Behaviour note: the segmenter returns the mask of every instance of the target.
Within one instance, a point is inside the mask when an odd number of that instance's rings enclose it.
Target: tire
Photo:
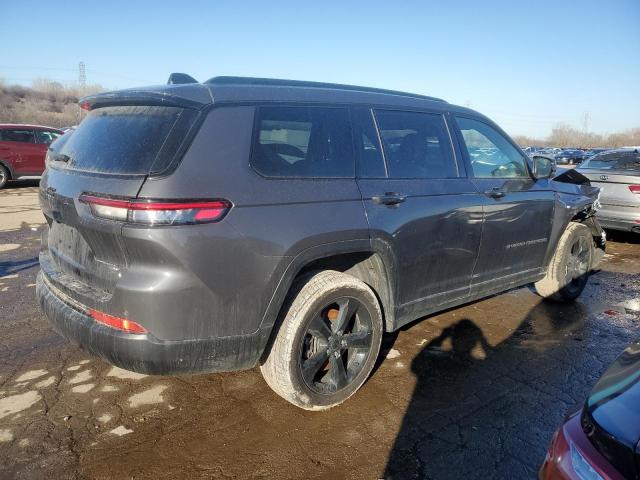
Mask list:
[[[10,173],[7,168],[0,164],[0,189],[4,188],[6,185],[9,179],[10,175]]]
[[[382,314],[378,300],[372,290],[363,282],[349,275],[334,271],[322,271],[302,278],[294,285],[285,304],[282,323],[266,359],[260,368],[267,384],[279,395],[294,405],[307,410],[324,410],[335,406],[345,401],[359,389],[371,373],[379,353],[383,330]]]
[[[589,228],[579,223],[570,223],[560,239],[553,257],[549,265],[546,276],[541,280],[535,283],[535,288],[538,294],[547,299],[564,302],[571,302],[578,298],[587,284],[593,255],[593,239]]]

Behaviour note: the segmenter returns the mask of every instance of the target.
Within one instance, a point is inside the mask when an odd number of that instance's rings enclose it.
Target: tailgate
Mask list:
[[[617,206],[640,206],[640,194],[634,191],[639,191],[629,187],[640,185],[640,176],[631,174],[624,172],[615,172],[604,170],[581,169],[580,172],[590,180],[592,185],[601,188],[600,202],[603,204]]]
[[[84,194],[117,199],[135,199],[147,177],[154,174],[164,174],[172,169],[186,147],[191,130],[200,114],[199,110],[177,106],[139,105],[116,105],[112,103],[90,112],[77,129],[63,136],[52,144],[47,155],[47,168],[40,184],[40,203],[49,227],[44,233],[41,257],[41,266],[47,280],[72,298],[90,307],[109,301],[128,264],[126,250],[123,244],[121,222],[99,218],[92,214],[90,207],[78,199]]]

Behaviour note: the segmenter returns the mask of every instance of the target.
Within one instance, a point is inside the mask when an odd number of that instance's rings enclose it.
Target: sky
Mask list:
[[[201,82],[218,74],[323,81],[387,88],[435,96],[475,109],[491,117],[512,135],[547,136],[553,126],[561,122],[597,133],[610,133],[640,126],[640,0],[502,0],[393,2],[330,0],[312,2],[194,1],[63,1],[56,2],[0,0],[0,76],[6,83],[29,85],[34,78],[49,78],[70,86],[78,82],[78,62],[85,62],[87,82],[113,89],[164,83],[171,72],[187,72]]]

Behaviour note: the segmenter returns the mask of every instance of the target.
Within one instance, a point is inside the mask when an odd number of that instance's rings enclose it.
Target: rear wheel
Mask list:
[[[570,223],[559,241],[556,251],[550,263],[546,276],[534,285],[539,296],[558,301],[572,301],[579,297],[587,283],[592,262],[593,248],[593,241],[590,230],[584,225],[577,223]]]
[[[0,189],[4,188],[8,181],[10,175],[8,169],[2,165],[0,165]]]
[[[265,380],[276,393],[296,406],[309,410],[321,410],[330,408],[343,402],[357,391],[371,373],[379,352],[382,334],[382,314],[376,296],[368,286],[354,277],[336,271],[322,271],[300,281],[294,288],[290,296],[283,321],[267,358],[261,368]]]

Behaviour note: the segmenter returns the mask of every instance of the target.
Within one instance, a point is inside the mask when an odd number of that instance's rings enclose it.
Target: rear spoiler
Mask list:
[[[80,107],[86,110],[109,106],[129,106],[142,105],[178,107],[196,109],[201,109],[213,102],[213,98],[209,89],[201,84],[173,84],[160,86],[131,89],[102,93],[85,97],[79,100]]]

